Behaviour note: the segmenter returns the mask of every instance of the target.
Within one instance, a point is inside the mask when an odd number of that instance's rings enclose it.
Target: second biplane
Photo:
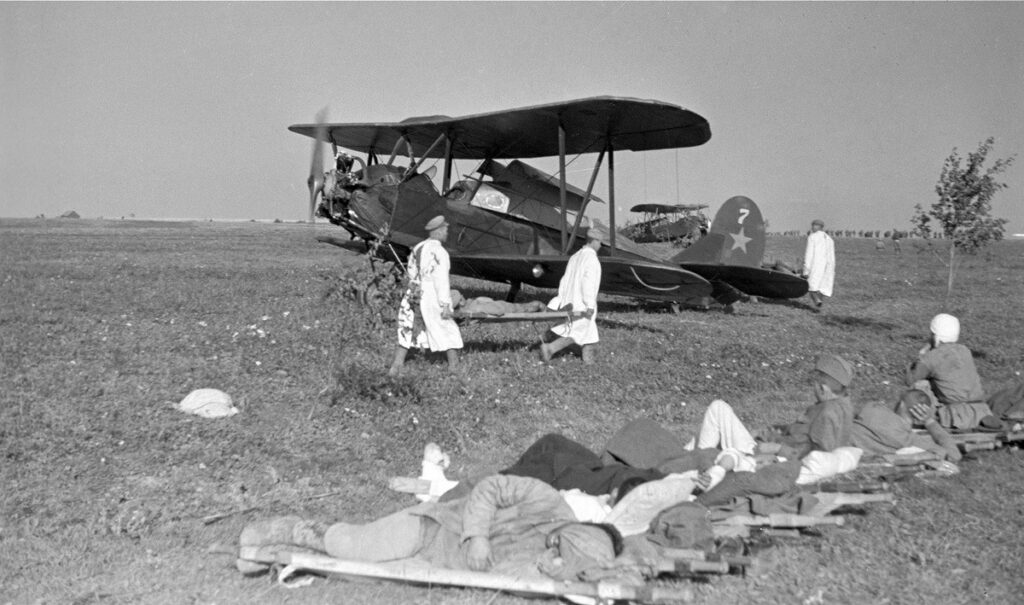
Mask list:
[[[708,204],[667,204],[647,203],[634,206],[629,210],[642,215],[641,221],[628,225],[622,229],[621,233],[637,243],[647,243],[670,242],[676,244],[691,244],[707,233],[711,223],[701,211],[708,208]]]
[[[644,151],[701,145],[711,137],[706,119],[678,106],[655,101],[613,97],[598,97],[455,118],[434,116],[387,123],[295,124],[289,130],[316,139],[309,181],[311,211],[346,229],[354,239],[375,243],[375,252],[402,262],[412,247],[427,236],[422,226],[432,217],[443,213],[451,226],[447,244],[454,274],[511,284],[510,299],[523,284],[556,289],[571,254],[583,244],[588,221],[584,215],[589,203],[605,203],[592,194],[600,169],[607,165],[610,241],[601,249],[602,293],[689,304],[705,300],[710,296],[727,305],[745,294],[790,298],[806,294],[806,281],[790,274],[759,268],[764,249],[764,225],[756,205],[748,198],[732,198],[720,210],[707,237],[671,259],[660,259],[615,231],[615,151]],[[567,157],[597,153],[587,189],[578,189],[565,181]],[[559,157],[558,177],[523,163],[522,158]],[[454,160],[474,160],[482,162],[473,174],[452,182]],[[323,173],[320,143],[331,143],[335,159],[335,167]],[[428,159],[443,159],[441,187],[434,185],[435,166],[421,170]],[[409,158],[407,166],[396,165],[397,157]],[[352,157],[342,149],[364,154],[366,158]],[[333,237],[329,242],[348,247]]]

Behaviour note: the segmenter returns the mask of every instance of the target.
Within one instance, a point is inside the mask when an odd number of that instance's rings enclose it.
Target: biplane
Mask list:
[[[713,297],[727,305],[743,293],[791,298],[806,294],[806,282],[798,277],[760,268],[764,247],[764,225],[756,205],[748,198],[732,198],[719,212],[704,245],[692,247],[672,259],[660,259],[615,231],[615,153],[699,146],[711,138],[709,123],[701,116],[675,105],[656,101],[613,97],[598,97],[460,117],[430,116],[383,123],[316,123],[291,125],[289,130],[315,139],[309,182],[311,211],[348,231],[352,239],[320,238],[346,248],[354,241],[370,242],[375,253],[388,259],[403,261],[413,246],[427,236],[423,226],[432,217],[443,213],[451,226],[447,245],[454,274],[510,284],[510,301],[523,284],[556,289],[571,254],[583,246],[588,220],[584,214],[590,204],[608,204],[609,240],[599,253],[603,293],[651,300],[691,304]],[[585,190],[565,181],[567,158],[598,154]],[[557,177],[525,163],[522,159],[557,156],[560,164]],[[480,161],[477,171],[453,181],[454,160]],[[607,167],[608,201],[592,194],[601,167]],[[335,167],[323,172],[321,144],[331,144]],[[436,165],[423,169],[429,160],[444,160],[440,187],[435,185]],[[680,265],[684,262],[694,264],[696,270]],[[736,286],[721,280],[737,280]]]
[[[639,243],[656,243],[660,242],[685,243],[689,244],[706,235],[710,228],[710,221],[701,211],[708,208],[708,204],[666,204],[648,203],[633,206],[630,210],[643,216],[639,222],[624,227],[620,232],[633,241]]]

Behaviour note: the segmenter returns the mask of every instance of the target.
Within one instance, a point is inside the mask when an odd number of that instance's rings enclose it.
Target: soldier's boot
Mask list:
[[[574,341],[570,338],[566,337],[560,337],[550,343],[542,343],[540,349],[540,355],[542,360],[546,363],[550,361],[555,354],[567,347],[573,344]]]
[[[296,516],[286,516],[251,523],[245,526],[239,538],[239,555],[235,565],[243,574],[252,575],[266,571],[279,552],[307,552],[321,553],[325,552],[324,537],[327,529],[326,525],[318,522],[304,520]]]

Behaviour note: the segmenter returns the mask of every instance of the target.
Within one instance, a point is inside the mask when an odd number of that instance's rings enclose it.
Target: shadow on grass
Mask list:
[[[611,329],[619,329],[637,331],[659,334],[666,334],[667,332],[661,329],[652,327],[635,322],[623,321],[598,317],[597,322],[599,327]]]
[[[761,297],[759,297],[756,304],[783,306],[797,309],[813,313],[817,309],[813,306],[805,302],[801,299],[776,299]]]
[[[507,352],[520,351],[524,349],[536,349],[539,345],[539,338],[535,340],[504,340],[495,342],[483,340],[479,341],[464,341],[464,345],[462,351],[465,353],[477,353],[481,352],[488,353]],[[444,359],[444,355],[438,354],[440,359]]]
[[[821,316],[821,320],[824,324],[838,327],[853,328],[863,328],[881,331],[890,331],[895,329],[899,326],[893,322],[870,318],[861,317],[846,315],[834,315],[826,314]]]

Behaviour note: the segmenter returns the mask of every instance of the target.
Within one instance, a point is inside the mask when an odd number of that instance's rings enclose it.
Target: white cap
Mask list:
[[[178,403],[178,410],[206,418],[216,418],[230,416],[237,414],[239,410],[233,405],[231,397],[222,391],[215,389],[204,388],[193,391]]]
[[[960,322],[956,317],[944,313],[940,313],[933,318],[930,325],[930,330],[935,337],[936,343],[954,343],[958,341],[960,330]]]

